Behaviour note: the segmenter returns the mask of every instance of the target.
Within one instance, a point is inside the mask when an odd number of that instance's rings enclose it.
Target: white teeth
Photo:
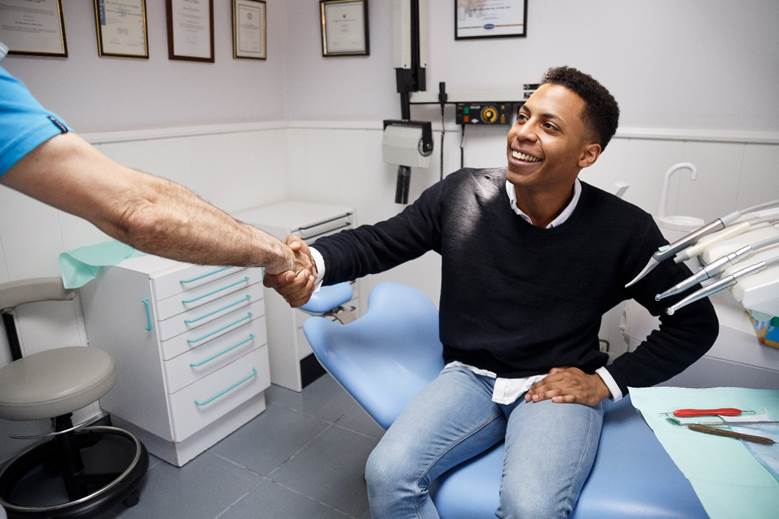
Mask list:
[[[512,150],[512,156],[517,159],[529,162],[537,162],[541,160],[541,159],[523,153],[515,150]]]

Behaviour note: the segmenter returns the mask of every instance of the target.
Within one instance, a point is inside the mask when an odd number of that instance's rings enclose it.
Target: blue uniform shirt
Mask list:
[[[0,65],[0,176],[4,175],[9,169],[30,152],[44,142],[55,136],[69,131],[69,127],[53,113],[46,110],[32,95],[23,83],[15,78]]]

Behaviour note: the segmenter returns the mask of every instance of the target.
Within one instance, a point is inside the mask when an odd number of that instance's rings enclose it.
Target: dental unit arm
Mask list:
[[[779,199],[777,199],[732,212],[714,220],[674,242],[668,245],[662,246],[652,255],[646,265],[635,278],[625,285],[626,289],[639,281],[653,270],[660,263],[674,256],[679,252],[688,247],[695,244],[703,237],[725,228],[738,220],[744,215],[763,209],[771,207],[779,206]]]
[[[701,270],[665,291],[655,296],[655,300],[659,301],[668,297],[681,293],[695,285],[702,282],[713,278],[723,272],[726,268],[750,257],[760,250],[772,247],[779,245],[779,236],[765,239],[749,245],[744,246],[731,253],[720,257],[707,265]]]
[[[666,314],[670,316],[680,309],[694,302],[719,292],[736,284],[739,279],[756,274],[771,266],[779,265],[779,254],[769,259],[755,263],[739,270],[716,282],[700,289],[694,292],[673,305],[666,310]]]
[[[771,216],[749,220],[737,223],[714,234],[705,237],[696,244],[689,247],[678,253],[674,259],[674,263],[679,263],[695,257],[701,254],[704,250],[717,243],[742,234],[752,230],[774,224],[779,221],[779,215],[771,215]]]

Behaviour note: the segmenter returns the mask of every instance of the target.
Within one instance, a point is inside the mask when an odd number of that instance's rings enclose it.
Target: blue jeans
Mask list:
[[[453,366],[447,368],[415,397],[388,430],[369,457],[366,468],[366,478],[372,519],[439,518],[429,492],[430,484],[447,470],[475,456],[505,439],[506,446],[500,493],[500,506],[496,513],[499,518],[538,518],[567,517],[573,509],[594,461],[600,435],[603,415],[602,405],[592,406],[546,402],[526,403],[521,396],[513,405],[502,405],[491,401],[494,379],[477,375],[463,367]]]

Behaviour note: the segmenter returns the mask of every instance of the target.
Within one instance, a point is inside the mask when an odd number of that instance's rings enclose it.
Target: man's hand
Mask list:
[[[549,399],[557,403],[577,403],[592,406],[596,405],[603,400],[609,397],[610,393],[602,379],[596,374],[587,374],[577,368],[553,368],[544,379],[532,385],[525,395],[525,401],[536,402]]]
[[[275,289],[292,307],[300,307],[308,301],[314,289],[316,278],[316,267],[308,247],[302,239],[294,235],[288,235],[285,241],[294,255],[294,267],[290,270],[277,274],[266,273],[263,282],[265,286]]]

